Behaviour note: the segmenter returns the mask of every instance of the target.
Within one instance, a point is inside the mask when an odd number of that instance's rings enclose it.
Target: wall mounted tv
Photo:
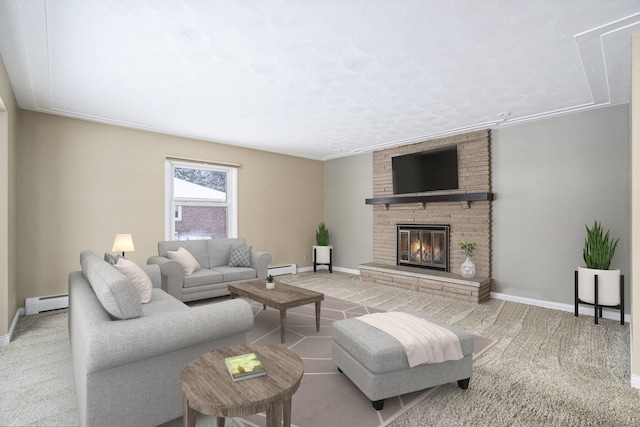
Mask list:
[[[415,193],[422,192],[440,190],[458,189],[457,145],[454,145],[406,155],[392,157],[393,194]]]

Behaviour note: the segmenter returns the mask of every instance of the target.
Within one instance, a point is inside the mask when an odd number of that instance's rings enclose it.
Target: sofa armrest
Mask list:
[[[148,275],[151,280],[153,287],[157,288],[161,288],[161,276],[160,267],[154,263],[149,265],[141,265],[142,270]]]
[[[251,267],[256,270],[258,279],[266,279],[268,270],[269,263],[271,262],[272,258],[270,253],[265,252],[251,251]]]
[[[181,301],[183,301],[182,290],[184,286],[184,271],[179,263],[162,256],[152,256],[147,260],[147,264],[155,264],[160,267],[161,279],[161,288],[172,296]]]
[[[247,332],[253,328],[253,313],[249,303],[240,298],[219,303],[171,311],[124,321],[109,321],[99,324],[91,331],[87,341],[87,373],[95,372],[144,360],[156,356],[169,353],[208,342]]]

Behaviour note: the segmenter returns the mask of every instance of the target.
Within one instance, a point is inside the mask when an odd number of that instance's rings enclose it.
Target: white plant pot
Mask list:
[[[275,287],[275,282],[266,282],[266,289],[274,289]]]
[[[598,277],[598,305],[614,306],[620,304],[620,269],[610,270],[606,270],[592,269],[584,267],[578,267],[578,297],[581,301],[593,304],[595,303],[595,295],[594,278],[597,273]]]
[[[333,247],[331,246],[321,246],[313,245],[313,252],[315,255],[314,261],[318,264],[329,264],[331,259],[330,253]]]

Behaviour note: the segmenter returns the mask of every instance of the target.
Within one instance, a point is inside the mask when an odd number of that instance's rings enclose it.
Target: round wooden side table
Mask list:
[[[218,417],[216,426],[224,427],[225,417],[244,416],[266,411],[267,427],[276,427],[284,423],[284,427],[289,427],[291,422],[291,398],[298,388],[304,371],[303,363],[299,356],[290,350],[274,345],[250,344],[240,344],[214,350],[198,357],[186,366],[180,376],[180,385],[183,396],[184,413],[183,420],[184,427],[195,427],[196,412]],[[265,368],[266,375],[233,382],[225,364],[225,358],[254,352]]]

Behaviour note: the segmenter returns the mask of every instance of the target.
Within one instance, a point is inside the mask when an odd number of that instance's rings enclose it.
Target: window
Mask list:
[[[166,166],[167,217],[166,228],[167,240],[199,240],[232,237],[237,237],[237,169],[233,167],[215,166],[197,163],[172,161],[168,160]]]

